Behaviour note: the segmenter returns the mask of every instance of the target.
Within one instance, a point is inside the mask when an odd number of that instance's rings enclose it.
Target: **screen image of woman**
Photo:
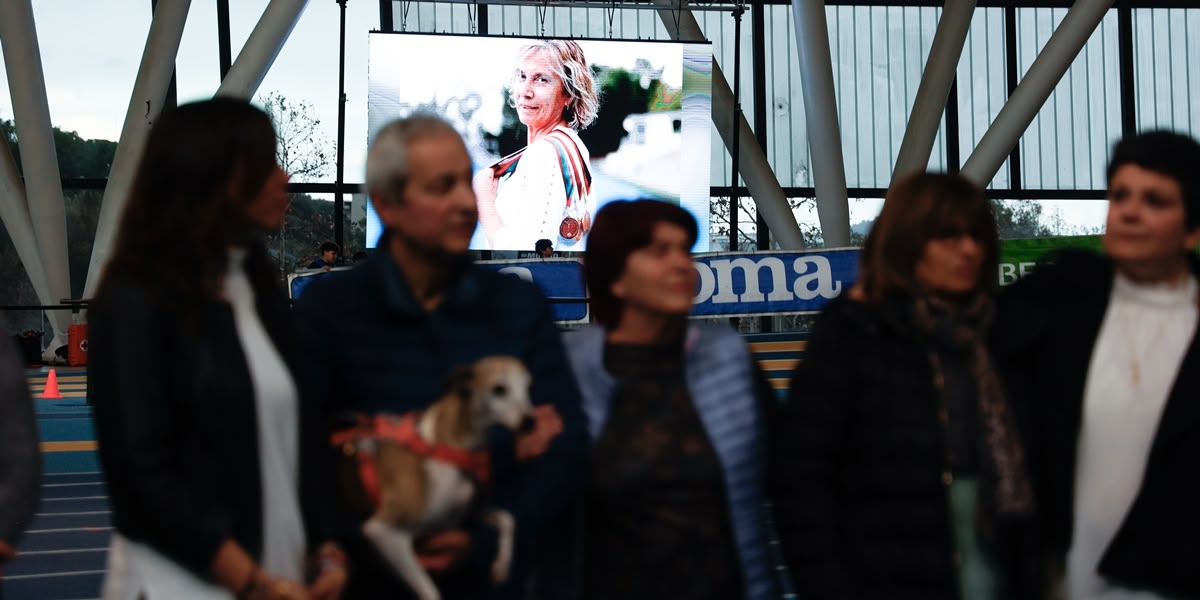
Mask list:
[[[544,40],[522,48],[518,53],[508,101],[516,110],[519,119],[527,128],[527,146],[476,173],[474,183],[479,205],[480,223],[492,250],[530,249],[540,239],[557,240],[553,247],[563,251],[582,251],[591,222],[591,181],[590,154],[577,133],[592,123],[598,112],[599,98],[590,68],[579,44],[568,40]]]

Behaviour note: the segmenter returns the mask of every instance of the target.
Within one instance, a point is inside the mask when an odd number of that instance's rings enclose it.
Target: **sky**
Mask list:
[[[34,0],[33,4],[51,119],[58,128],[77,132],[82,138],[118,140],[148,33],[151,19],[150,0]],[[257,91],[256,98],[276,90],[288,98],[310,102],[330,140],[336,140],[338,82],[339,5],[333,0],[311,0]],[[368,31],[379,28],[377,2],[347,2],[346,69],[346,181],[362,181],[366,140],[366,87]],[[212,97],[220,82],[216,3],[211,0],[195,0],[191,4],[177,59],[177,96],[180,103]],[[234,59],[268,2],[264,0],[238,0],[230,2],[231,49]],[[0,119],[13,119],[7,72],[0,63]]]

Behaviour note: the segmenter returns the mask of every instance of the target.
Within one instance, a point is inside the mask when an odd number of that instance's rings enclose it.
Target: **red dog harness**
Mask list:
[[[331,437],[331,444],[336,447],[344,447],[349,455],[352,449],[358,460],[359,476],[366,493],[374,505],[379,505],[380,491],[377,463],[373,452],[360,451],[359,442],[366,440],[387,440],[398,444],[419,456],[454,465],[483,484],[489,480],[490,463],[488,454],[484,451],[470,451],[450,445],[431,442],[422,437],[415,426],[421,412],[412,412],[401,416],[381,415],[360,418],[359,424],[352,428],[336,432]]]

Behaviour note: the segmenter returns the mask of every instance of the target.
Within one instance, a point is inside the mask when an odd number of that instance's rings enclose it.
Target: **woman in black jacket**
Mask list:
[[[1195,474],[1200,459],[1200,344],[1197,340],[1199,263],[1195,250],[1200,240],[1200,143],[1186,136],[1162,131],[1134,135],[1116,145],[1108,170],[1109,204],[1102,254],[1075,250],[1051,255],[1030,275],[1001,294],[996,347],[1014,397],[1029,406],[1031,459],[1040,510],[1040,533],[1056,584],[1068,598],[1200,598],[1196,545],[1200,535],[1200,481]]]
[[[885,204],[863,247],[859,283],[827,307],[816,324],[804,360],[793,376],[789,400],[780,412],[769,473],[783,551],[801,599],[987,599],[1025,596],[1021,571],[1008,562],[1018,526],[1032,516],[1032,493],[1012,412],[999,385],[985,344],[997,271],[997,234],[991,208],[979,189],[959,176],[921,173],[899,181],[888,192]]]
[[[346,575],[339,550],[327,540],[317,500],[329,486],[321,477],[328,470],[312,462],[324,453],[313,407],[303,401],[296,384],[288,308],[261,238],[263,232],[279,230],[288,205],[287,176],[275,162],[275,135],[268,116],[241,100],[215,99],[167,111],[153,127],[120,226],[116,245],[90,311],[89,397],[94,406],[101,461],[111,497],[115,530],[105,588],[105,598],[337,598]]]

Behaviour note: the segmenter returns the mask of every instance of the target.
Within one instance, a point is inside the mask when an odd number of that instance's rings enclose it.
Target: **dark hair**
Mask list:
[[[352,257],[352,262],[357,263],[365,261],[369,259],[369,256],[367,252],[363,250],[359,250],[354,253]]]
[[[860,257],[860,282],[867,301],[878,302],[891,295],[912,296],[917,288],[915,269],[928,242],[937,239],[968,234],[983,248],[984,256],[977,284],[978,290],[992,290],[996,286],[998,258],[998,239],[995,218],[990,204],[979,187],[958,174],[930,173],[921,172],[902,178],[888,189],[883,209],[866,238]]]
[[[544,239],[538,239],[535,243],[535,252],[540,253],[546,249],[552,248],[552,244],[550,240],[542,238]]]
[[[164,112],[151,128],[120,223],[111,259],[104,272],[98,294],[116,279],[144,284],[158,300],[174,303],[193,315],[201,304],[220,295],[220,280],[227,267],[228,247],[248,244],[247,273],[258,285],[275,286],[274,269],[263,245],[254,241],[256,228],[247,217],[247,208],[276,168],[276,134],[268,116],[245,101],[220,97],[186,105]]]
[[[1124,138],[1115,145],[1106,176],[1110,187],[1114,173],[1124,164],[1132,164],[1174,179],[1181,187],[1185,211],[1185,222],[1189,230],[1200,227],[1200,143],[1186,135],[1163,130],[1157,130],[1137,134]]]
[[[584,258],[584,278],[589,291],[592,318],[609,330],[618,326],[623,306],[621,301],[612,294],[612,285],[624,272],[629,254],[652,243],[654,227],[659,223],[669,223],[681,227],[687,234],[689,247],[695,244],[698,234],[698,226],[693,216],[676,204],[656,200],[610,201],[598,212],[588,238]]]
[[[331,241],[325,241],[320,245],[319,249],[319,253],[323,254],[328,251],[331,251],[336,253],[340,253],[340,249],[338,245]]]

